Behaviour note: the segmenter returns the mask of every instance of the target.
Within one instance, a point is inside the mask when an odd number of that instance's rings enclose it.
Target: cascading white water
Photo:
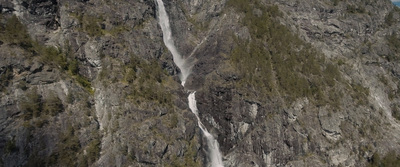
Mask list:
[[[177,50],[174,44],[174,40],[173,39],[170,25],[168,16],[167,14],[162,0],[157,0],[158,5],[159,21],[163,34],[163,40],[166,46],[173,56],[173,60],[180,70],[181,70],[180,79],[182,81],[182,85],[184,85],[188,76],[190,75],[191,67],[188,63],[180,54]]]
[[[158,5],[159,23],[161,27],[163,34],[163,39],[165,44],[173,56],[174,63],[176,64],[181,71],[180,78],[182,86],[184,86],[187,78],[190,74],[191,70],[191,64],[181,56],[175,47],[170,26],[169,19],[167,14],[162,0],[156,0]],[[198,122],[198,125],[207,139],[208,151],[209,151],[210,165],[208,166],[215,167],[223,167],[222,158],[219,148],[218,142],[208,131],[202,123],[199,117],[195,96],[195,92],[191,92],[188,97],[189,107],[196,117]]]
[[[208,148],[209,146],[210,159],[211,163],[210,166],[215,167],[223,167],[222,158],[219,148],[219,146],[218,142],[208,131],[205,127],[200,120],[196,103],[195,94],[197,92],[191,92],[188,97],[189,105],[189,107],[191,110],[195,115],[198,121],[198,125],[204,134],[207,140]]]

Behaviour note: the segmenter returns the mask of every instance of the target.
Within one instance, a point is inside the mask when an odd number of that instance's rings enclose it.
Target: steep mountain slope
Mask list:
[[[172,61],[172,55],[164,45],[157,15],[156,1],[60,0],[2,0],[0,4],[1,13],[0,22],[0,166],[208,166],[206,140],[197,125],[196,117],[190,112],[187,100],[188,90],[197,90],[196,98],[201,120],[220,144],[225,166],[365,166],[394,165],[399,162],[400,144],[399,54],[400,40],[398,33],[400,26],[400,11],[388,0],[351,1],[345,0],[226,0],[216,1],[212,0],[164,1],[170,20],[174,40],[179,52],[194,61],[193,67],[184,89],[179,82],[179,70]]]

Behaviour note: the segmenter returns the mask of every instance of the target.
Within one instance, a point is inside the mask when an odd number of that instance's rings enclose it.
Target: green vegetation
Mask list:
[[[67,71],[70,76],[75,79],[76,83],[77,82],[90,93],[93,94],[94,92],[94,90],[92,88],[91,82],[86,78],[80,74],[79,73],[79,61],[73,55],[71,50],[67,44],[67,48],[65,50],[65,54],[64,52],[65,57],[67,57],[66,63],[63,70]]]
[[[389,46],[392,51],[396,53],[387,56],[386,58],[389,62],[398,61],[400,60],[398,54],[399,52],[400,54],[400,38],[399,38],[397,33],[392,33],[392,34],[386,37]]]
[[[113,28],[112,28],[108,30],[105,29],[105,24],[103,23],[107,20],[102,16],[98,17],[99,16],[85,14],[83,13],[70,13],[72,14],[69,14],[79,20],[80,26],[79,30],[85,32],[91,37],[97,37],[102,36],[108,34],[113,35],[113,36],[129,30],[129,28],[122,24],[118,25],[113,25]]]
[[[54,153],[50,156],[49,161],[50,166],[53,164],[61,164],[65,166],[75,166],[77,165],[76,156],[77,152],[80,151],[81,148],[78,137],[76,136],[74,128],[71,125],[64,133],[60,135],[60,141],[57,145],[57,149],[52,152]]]
[[[12,17],[0,17],[2,19],[4,19],[5,24],[0,24],[0,40],[7,44],[20,46],[28,52],[28,58],[32,58],[38,56],[40,61],[45,64],[53,66],[58,68],[62,71],[66,71],[81,85],[85,88],[88,92],[93,93],[90,82],[84,77],[78,73],[79,69],[79,65],[78,61],[72,54],[69,47],[66,48],[64,52],[61,48],[57,48],[53,46],[47,46],[40,44],[36,41],[32,40],[28,33],[26,28],[19,20],[14,14]],[[12,68],[7,68],[4,73],[0,73],[0,91],[4,89],[7,85],[12,76]]]
[[[101,28],[99,24],[103,19],[102,18],[98,18],[93,16],[87,16],[85,15],[83,20],[83,27],[84,31],[88,33],[90,37],[91,36],[93,37],[97,36],[101,36],[104,35]]]
[[[10,43],[12,45],[16,45],[20,46],[25,49],[33,47],[32,46],[32,41],[28,33],[26,28],[19,20],[14,14],[12,17],[6,20],[5,25],[1,25],[0,28],[0,40],[1,40],[6,43]]]
[[[36,45],[35,46],[35,47],[38,52],[40,56],[40,60],[45,64],[50,65],[57,67],[61,70],[66,72],[77,82],[90,93],[93,94],[95,90],[92,90],[91,82],[86,78],[83,76],[79,74],[79,61],[73,56],[69,47],[68,45],[64,52],[61,49],[50,46]]]
[[[5,146],[4,149],[5,153],[9,154],[13,152],[17,151],[17,146],[15,144],[15,139],[12,139],[7,141]]]
[[[56,164],[61,164],[64,166],[76,166],[81,163],[77,158],[83,150],[77,134],[71,125],[66,132],[61,132],[56,148],[48,158],[41,154],[41,149],[46,147],[46,143],[30,143],[39,136],[35,135],[41,127],[42,128],[52,122],[52,117],[56,116],[64,111],[64,106],[62,102],[55,92],[39,92],[36,86],[27,86],[26,81],[21,80],[16,83],[18,88],[25,91],[25,96],[22,96],[18,104],[21,111],[21,119],[24,119],[23,127],[27,129],[30,134],[27,140],[29,144],[34,144],[32,151],[29,155],[28,160],[28,166],[53,166]],[[28,61],[38,61],[50,67],[54,70],[58,70],[67,75],[62,75],[72,78],[89,92],[93,93],[90,82],[79,73],[80,64],[66,42],[66,48],[60,48],[52,46],[46,46],[32,39],[29,35],[25,26],[20,22],[16,16],[0,16],[0,40],[3,45],[22,49],[22,53]],[[91,138],[92,139],[86,142],[87,154],[83,156],[86,162],[81,164],[91,164],[96,161],[100,153],[100,140]],[[13,70],[11,66],[0,70],[0,91],[5,90],[13,78]],[[6,142],[4,149],[6,153],[11,153],[17,150],[14,139]],[[71,103],[75,100],[79,100],[82,96],[69,94],[67,101]],[[44,141],[39,137],[38,141]],[[119,29],[114,32],[118,33]]]
[[[2,92],[6,90],[5,88],[8,87],[9,84],[13,77],[13,74],[12,67],[10,66],[6,68],[2,71],[0,71],[0,92]]]
[[[400,121],[400,107],[398,105],[394,105],[390,108],[392,108],[392,116],[398,120]]]
[[[77,82],[82,86],[84,87],[86,91],[88,91],[91,95],[92,93],[93,95],[95,90],[92,89],[91,82],[86,78],[81,75],[75,75],[74,77]]]
[[[380,74],[377,76],[380,82],[382,82],[386,87],[388,85],[388,81],[384,75]]]
[[[364,87],[360,84],[352,84],[351,87],[352,87],[353,93],[352,92],[351,96],[355,101],[356,99],[357,104],[360,105],[364,105],[368,103],[368,99],[367,99],[369,95],[369,89],[365,87]]]
[[[23,113],[23,116],[24,120],[30,120],[33,118],[37,118],[47,116],[55,116],[57,115],[64,110],[63,104],[62,103],[60,99],[53,93],[52,93],[47,97],[44,100],[41,95],[38,93],[36,88],[32,89],[26,93],[26,98],[21,101],[20,103],[20,107]],[[38,121],[38,124],[42,124],[44,122],[40,123]],[[41,119],[40,121],[46,121],[42,119]]]
[[[63,105],[61,101],[57,96],[56,94],[52,93],[49,96],[44,99],[43,108],[42,114],[51,115],[51,116],[55,116],[64,110],[64,109]]]
[[[48,47],[40,44],[33,40],[31,38],[28,33],[26,28],[19,20],[15,15],[14,15],[9,18],[2,18],[6,20],[4,25],[0,25],[0,40],[1,40],[7,44],[20,46],[21,47],[30,53],[30,56],[34,56],[38,55],[42,56],[40,58],[44,63],[56,61],[60,64],[66,61],[60,56],[60,51],[56,48],[52,47]]]
[[[347,12],[350,13],[354,14],[359,13],[365,13],[366,11],[364,7],[360,7],[355,5],[347,5]]]
[[[385,18],[385,24],[389,26],[392,26],[395,21],[396,21],[393,16],[394,12],[395,11],[390,11],[389,13]]]
[[[133,100],[135,104],[140,104],[143,102],[153,102],[159,105],[167,107],[172,107],[172,97],[166,88],[168,84],[168,80],[170,79],[164,70],[160,66],[156,60],[149,60],[147,61],[135,56],[131,56],[130,62],[122,66],[119,72],[118,69],[109,70],[110,68],[114,68],[113,65],[108,66],[104,66],[102,70],[99,75],[101,81],[102,80],[104,85],[109,85],[109,82],[113,83],[120,82],[128,84],[127,91],[127,98]],[[106,59],[111,59],[110,57],[106,57]],[[110,74],[111,71],[114,74]]]
[[[50,46],[46,46],[35,44],[35,49],[40,56],[40,61],[45,64],[54,65],[59,67],[62,69],[67,69],[67,63],[66,56],[62,53],[60,49]]]
[[[24,90],[24,91],[28,89],[28,86],[26,82],[27,81],[21,80],[18,82],[17,88]]]
[[[92,164],[97,160],[100,155],[101,148],[100,150],[101,145],[99,144],[101,144],[99,140],[97,139],[92,140],[88,145],[87,152],[87,153],[86,157],[88,162],[86,163],[91,164]]]
[[[161,120],[163,125],[165,125],[170,128],[172,129],[177,127],[179,122],[178,115],[176,112],[172,112],[172,113],[167,114],[164,116],[163,116]]]
[[[239,47],[235,48],[235,49],[232,53],[231,61],[236,67],[240,74],[243,79],[239,81],[239,86],[250,86],[260,88],[262,94],[271,94],[273,86],[272,78],[271,61],[270,56],[266,56],[266,50],[262,46],[258,45],[245,43],[241,44],[239,42]],[[248,56],[252,58],[243,58],[243,56]],[[248,45],[249,47],[248,52],[247,49]]]
[[[326,85],[333,87],[334,86],[336,81],[340,81],[341,79],[341,75],[339,69],[334,65],[330,63],[329,62],[326,66],[325,70],[323,71],[323,75]]]
[[[340,1],[343,1],[341,0],[333,0],[333,5],[336,6],[338,5]]]
[[[400,157],[396,152],[392,151],[390,152],[388,152],[385,156],[381,158],[382,157],[378,154],[380,153],[375,152],[372,157],[369,161],[368,167],[397,167],[400,163]]]
[[[187,143],[188,147],[184,154],[184,159],[181,159],[179,158],[175,155],[172,156],[171,160],[171,164],[166,165],[166,167],[198,167],[202,166],[200,161],[197,161],[196,158],[196,151],[197,153],[196,143],[198,143],[198,142],[197,138],[193,138],[190,142]]]
[[[131,60],[133,61],[129,65],[127,71],[135,71],[137,77],[133,83],[136,83],[132,87],[130,95],[139,102],[142,98],[144,102],[145,101],[153,101],[159,104],[168,106],[172,105],[172,98],[170,93],[166,91],[162,84],[163,78],[167,74],[160,67],[160,65],[154,60],[149,62],[149,63],[141,61],[136,57],[133,56]],[[129,75],[132,73],[126,73]],[[131,76],[134,78],[136,76]],[[140,69],[140,72],[137,71]],[[129,78],[130,76],[126,76]]]
[[[21,109],[23,113],[23,116],[24,120],[29,120],[33,118],[33,117],[37,117],[39,116],[42,109],[42,97],[41,95],[37,93],[37,89],[35,88],[34,88],[26,93],[26,98],[21,101],[20,106]]]
[[[79,22],[81,27],[80,26],[80,30],[85,32],[88,33],[89,36],[94,37],[100,36],[104,35],[104,34],[101,28],[100,23],[102,23],[104,19],[102,17],[98,17],[91,15],[86,15],[82,13],[71,13],[70,15],[76,18]]]
[[[317,52],[311,45],[304,42],[287,28],[279,22],[276,18],[282,16],[277,6],[270,6],[266,7],[257,0],[246,1],[240,0],[229,0],[227,5],[234,8],[239,12],[244,13],[243,24],[248,27],[251,35],[251,41],[241,41],[234,37],[237,44],[231,54],[231,62],[237,70],[241,77],[236,86],[242,89],[252,88],[257,89],[258,95],[270,97],[278,93],[284,93],[286,100],[290,102],[300,97],[307,97],[310,99],[315,99],[318,104],[324,105],[329,103],[334,106],[339,106],[339,99],[326,97],[332,95],[338,96],[341,95],[332,88],[336,83],[341,81],[341,76],[337,66],[326,62],[321,53]],[[255,14],[254,9],[263,11],[261,14]]]

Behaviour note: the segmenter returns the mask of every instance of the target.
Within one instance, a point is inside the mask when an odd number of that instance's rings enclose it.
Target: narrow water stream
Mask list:
[[[189,62],[181,56],[175,46],[174,41],[172,35],[170,24],[167,12],[166,12],[164,4],[162,0],[157,0],[158,10],[159,23],[163,33],[163,40],[166,46],[169,50],[173,56],[173,60],[176,65],[181,71],[180,78],[182,86],[184,86],[187,78],[191,72],[191,67]],[[199,110],[198,112],[195,96],[196,91],[191,91],[188,97],[189,107],[196,117],[198,122],[198,125],[206,138],[207,142],[208,152],[209,161],[210,161],[208,166],[213,167],[223,167],[222,156],[219,147],[218,141],[210,134],[206,128],[202,123],[199,117]]]

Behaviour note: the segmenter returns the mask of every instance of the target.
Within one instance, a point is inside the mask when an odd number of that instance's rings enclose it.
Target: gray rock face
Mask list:
[[[321,109],[319,112],[318,116],[320,121],[321,127],[324,131],[323,136],[324,134],[327,138],[335,141],[340,139],[341,135],[341,128],[340,130],[341,119],[339,115],[340,114],[332,114],[334,115],[333,117],[331,112],[330,114],[329,111],[325,109]],[[337,163],[336,165],[338,165]]]
[[[227,0],[217,1],[208,0],[164,1],[170,19],[175,43],[180,53],[193,62],[193,69],[184,88],[180,85],[178,77],[179,72],[162,40],[162,33],[157,20],[157,7],[154,1],[103,1],[5,0],[0,3],[0,166],[22,166],[33,164],[44,166],[171,166],[206,166],[207,144],[197,125],[196,119],[187,106],[187,90],[196,90],[200,118],[210,132],[219,142],[225,166],[366,166],[376,154],[384,155],[391,150],[398,154],[400,145],[399,105],[399,38],[398,34],[400,14],[389,0],[381,1],[279,0],[267,1],[261,0],[245,2],[242,7],[250,4],[250,9],[240,9],[229,3],[242,1]],[[277,55],[282,58],[284,69],[293,69],[284,77],[290,77],[293,72],[303,78],[312,95],[290,98],[290,93],[281,87]],[[272,24],[281,25],[301,40],[301,47],[295,46],[254,35],[263,30],[258,27]],[[320,74],[301,73],[305,70],[290,63],[289,54],[301,57],[302,49],[309,46],[315,49],[317,67],[322,69]],[[26,28],[33,46],[26,46],[7,41],[7,23],[15,15]],[[251,71],[247,71],[234,63],[238,52],[241,59],[268,57],[267,61],[253,61]],[[263,7],[273,10],[275,4],[277,11],[268,19],[248,22],[249,15],[259,18],[268,12]],[[336,68],[340,77],[331,79],[325,86],[318,85],[316,81],[326,82],[328,74],[332,73],[329,63]],[[282,48],[297,48],[286,55],[271,45],[278,42]],[[271,81],[257,80],[271,74]],[[293,87],[301,90],[302,83],[296,82]]]
[[[55,82],[58,78],[56,73],[50,72],[42,72],[40,73],[36,73],[28,76],[27,81],[29,83],[33,85],[47,84]]]

